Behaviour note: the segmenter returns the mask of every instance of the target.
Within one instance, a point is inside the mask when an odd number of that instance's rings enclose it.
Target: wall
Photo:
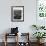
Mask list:
[[[30,26],[33,24],[36,24],[36,0],[0,0],[0,34],[5,33],[3,32],[8,32],[9,31],[10,33],[10,30],[7,30],[12,27],[17,27],[15,26],[19,27],[19,32],[30,32],[30,36],[32,36],[32,32],[33,32]],[[11,22],[11,6],[24,6],[24,22]]]

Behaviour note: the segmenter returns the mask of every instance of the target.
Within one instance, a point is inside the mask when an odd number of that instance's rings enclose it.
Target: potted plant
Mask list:
[[[37,39],[38,43],[42,43],[40,41],[42,38],[46,38],[43,36],[46,36],[46,33],[44,32],[36,32],[33,34]]]

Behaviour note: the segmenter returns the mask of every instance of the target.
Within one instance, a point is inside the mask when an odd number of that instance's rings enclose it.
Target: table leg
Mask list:
[[[5,40],[4,43],[5,41],[5,46],[7,46],[7,35],[5,33]]]

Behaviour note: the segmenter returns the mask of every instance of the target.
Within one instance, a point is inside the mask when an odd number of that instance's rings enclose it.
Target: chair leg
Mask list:
[[[7,43],[5,41],[5,46],[7,46]]]

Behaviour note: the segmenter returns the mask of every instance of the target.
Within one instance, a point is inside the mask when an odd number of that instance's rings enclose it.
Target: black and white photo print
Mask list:
[[[24,20],[24,6],[11,6],[11,21],[14,22],[23,22]]]

